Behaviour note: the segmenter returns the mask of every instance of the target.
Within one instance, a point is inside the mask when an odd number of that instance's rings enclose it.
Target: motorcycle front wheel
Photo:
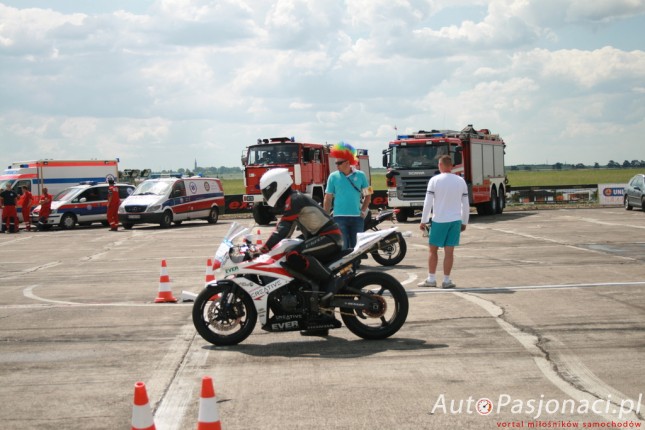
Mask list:
[[[407,317],[409,305],[407,293],[402,285],[389,274],[376,272],[364,272],[355,277],[348,286],[354,289],[358,289],[367,294],[375,301],[376,306],[368,310],[349,308],[341,308],[341,317],[347,328],[356,335],[364,339],[373,340],[382,339],[392,336],[401,328]],[[341,290],[338,294],[347,294],[347,290]],[[355,299],[360,298],[356,294]]]
[[[401,262],[405,257],[407,250],[407,246],[405,240],[401,234],[397,232],[396,234],[397,240],[389,244],[387,244],[371,252],[371,255],[375,261],[384,266],[392,266]]]
[[[240,288],[233,289],[230,285],[207,287],[199,293],[195,300],[192,313],[193,323],[198,333],[207,341],[218,346],[234,345],[243,341],[251,334],[257,321],[257,313],[252,298]]]

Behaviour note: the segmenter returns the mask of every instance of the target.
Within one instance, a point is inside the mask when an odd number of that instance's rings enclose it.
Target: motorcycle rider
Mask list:
[[[265,254],[281,240],[291,236],[297,227],[302,233],[304,241],[290,251],[286,257],[286,268],[297,274],[312,286],[315,291],[332,282],[330,272],[322,263],[330,262],[340,253],[343,243],[342,235],[339,227],[317,202],[310,197],[292,189],[293,181],[287,168],[275,168],[267,171],[260,179],[260,188],[266,203],[282,216],[273,232],[260,251]],[[328,329],[314,329],[300,332],[304,335],[328,335]],[[322,324],[334,322],[333,316],[324,315],[319,319]],[[329,291],[322,300],[329,301],[333,295],[333,288],[329,286]]]

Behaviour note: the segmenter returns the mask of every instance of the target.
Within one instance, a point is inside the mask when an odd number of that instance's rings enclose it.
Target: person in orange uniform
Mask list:
[[[11,183],[7,183],[5,191],[0,192],[0,205],[3,209],[2,214],[2,218],[6,225],[6,233],[18,233],[19,229],[19,221],[16,209],[16,203],[19,197],[17,193],[11,189]],[[14,226],[14,230],[10,230],[10,224],[13,220]]]
[[[118,231],[118,210],[120,203],[119,188],[114,184],[114,179],[110,177],[108,180],[109,187],[108,188],[108,198],[107,219],[109,223],[111,231]]]
[[[51,205],[53,198],[48,192],[48,188],[43,188],[41,197],[39,202],[40,204],[40,210],[38,216],[38,229],[44,229],[47,224],[48,217],[51,213]]]
[[[25,231],[31,231],[31,225],[30,214],[32,206],[32,201],[33,197],[31,192],[29,190],[28,186],[24,185],[22,187],[22,201],[21,206],[23,221],[25,224]]]

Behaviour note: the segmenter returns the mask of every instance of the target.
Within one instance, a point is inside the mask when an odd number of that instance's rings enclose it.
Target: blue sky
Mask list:
[[[436,128],[460,129],[469,124],[498,133],[507,141],[507,164],[569,163],[602,164],[645,158],[645,0],[325,0],[234,1],[158,0],[154,1],[0,0],[0,162],[7,166],[10,162],[44,158],[120,158],[122,168],[176,169],[193,167],[195,158],[200,166],[240,166],[241,151],[261,137],[292,136],[303,141],[332,143],[343,140],[370,151],[372,167],[380,166],[381,152],[396,133]]]

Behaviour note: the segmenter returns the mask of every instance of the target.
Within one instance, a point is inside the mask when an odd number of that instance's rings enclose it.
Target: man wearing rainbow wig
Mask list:
[[[356,235],[364,230],[364,219],[367,214],[371,198],[372,190],[366,175],[355,167],[358,163],[357,152],[355,148],[349,144],[341,141],[331,147],[330,158],[335,158],[337,169],[329,177],[325,193],[323,207],[327,212],[331,212],[333,201],[333,217],[342,232],[344,243],[343,249],[354,248],[356,244]]]

